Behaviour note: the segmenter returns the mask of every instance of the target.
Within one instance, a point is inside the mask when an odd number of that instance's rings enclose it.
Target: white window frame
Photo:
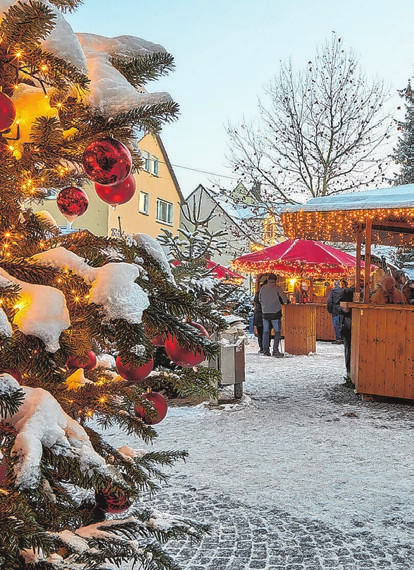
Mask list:
[[[141,190],[139,196],[139,213],[146,214],[144,215],[149,215],[149,193]]]
[[[151,172],[151,158],[149,152],[142,150],[144,151],[141,151],[143,159],[144,159],[144,164],[143,169],[147,172]]]
[[[156,221],[160,223],[168,224],[169,225],[173,225],[173,209],[174,205],[172,203],[160,198],[157,198],[156,209]]]
[[[155,156],[153,154],[152,159],[152,163],[153,161],[152,168],[152,172],[154,176],[159,176],[159,159]]]

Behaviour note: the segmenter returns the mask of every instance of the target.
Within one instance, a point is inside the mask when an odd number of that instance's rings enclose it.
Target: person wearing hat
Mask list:
[[[295,296],[296,300],[296,303],[310,303],[311,301],[311,296],[308,290],[308,285],[306,282],[302,282],[299,288],[296,292]]]
[[[287,304],[288,300],[284,292],[276,283],[277,278],[275,274],[271,273],[268,276],[268,283],[261,288],[259,294],[259,299],[262,308],[263,326],[263,354],[266,356],[271,356],[270,349],[270,338],[272,327],[274,331],[274,339],[272,356],[280,358],[285,355],[280,352],[279,348],[281,328],[282,308],[282,304]]]

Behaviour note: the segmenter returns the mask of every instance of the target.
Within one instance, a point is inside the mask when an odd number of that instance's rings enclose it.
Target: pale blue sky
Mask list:
[[[283,0],[160,0],[142,2],[138,0],[85,0],[85,5],[67,18],[75,31],[99,34],[106,36],[133,35],[162,45],[175,57],[176,71],[160,81],[147,84],[148,91],[168,91],[180,106],[181,114],[177,121],[165,127],[161,135],[183,192],[186,196],[200,183],[210,186],[217,181],[224,187],[232,187],[236,181],[187,170],[179,166],[206,171],[219,175],[234,176],[227,165],[225,156],[228,152],[228,140],[225,130],[225,124],[257,115],[257,98],[263,95],[263,89],[278,72],[280,60],[292,59],[295,68],[302,68],[315,52],[315,48],[329,38],[333,29],[344,41],[344,47],[354,50],[368,76],[382,78],[394,91],[405,86],[408,78],[414,76],[414,42],[413,38],[414,0]],[[395,106],[402,102],[396,97]]]

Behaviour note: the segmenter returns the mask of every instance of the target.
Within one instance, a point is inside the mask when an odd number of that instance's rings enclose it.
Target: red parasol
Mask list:
[[[318,241],[296,239],[294,240],[287,240],[278,244],[253,253],[244,255],[235,259],[232,263],[232,267],[245,273],[261,273],[276,272],[282,276],[316,277],[343,276],[355,272],[356,260],[354,256]],[[377,268],[371,265],[372,272]]]
[[[237,280],[244,280],[245,277],[228,268],[225,267],[210,260],[206,260],[206,269],[211,271],[212,276],[218,279]],[[176,260],[172,262],[175,267],[181,263]]]

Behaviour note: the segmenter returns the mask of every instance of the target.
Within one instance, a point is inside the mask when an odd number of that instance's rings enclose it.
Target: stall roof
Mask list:
[[[315,198],[305,204],[286,207],[281,214],[282,225],[286,236],[291,239],[298,238],[337,242],[355,242],[355,233],[359,225],[364,226],[368,220],[372,220],[373,228],[373,243],[381,243],[385,245],[414,245],[414,184],[410,184],[360,192]]]

